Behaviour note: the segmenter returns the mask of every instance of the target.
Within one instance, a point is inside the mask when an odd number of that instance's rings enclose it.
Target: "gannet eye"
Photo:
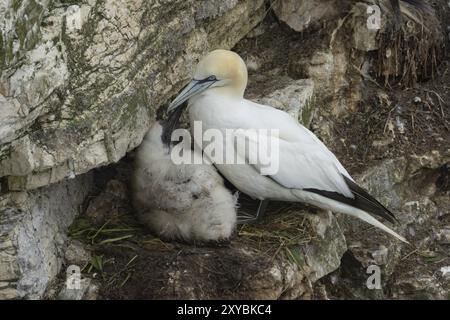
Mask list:
[[[198,80],[194,78],[195,81],[200,81],[198,82],[205,83],[214,82],[218,81],[215,75],[211,75],[207,77],[200,80]]]

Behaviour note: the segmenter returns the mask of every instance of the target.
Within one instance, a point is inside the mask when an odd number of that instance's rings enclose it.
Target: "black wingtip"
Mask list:
[[[312,192],[333,200],[346,204],[364,211],[373,215],[381,217],[394,224],[399,222],[392,212],[390,211],[373,197],[366,191],[360,187],[353,181],[346,176],[342,175],[347,185],[354,196],[354,198],[349,198],[337,192],[334,192],[309,188],[304,189],[305,191]]]
[[[373,210],[367,212],[378,215],[384,218],[390,222],[394,224],[399,222],[395,215],[365,190],[359,186],[352,180],[346,176],[342,175],[347,185],[358,200]]]

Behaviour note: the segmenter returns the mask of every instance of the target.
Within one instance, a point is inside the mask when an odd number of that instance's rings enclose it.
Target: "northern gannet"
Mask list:
[[[203,133],[210,129],[219,131],[226,137],[226,130],[234,130],[235,137],[239,137],[240,130],[278,130],[278,136],[271,136],[279,145],[278,172],[268,175],[261,175],[261,164],[240,164],[214,163],[217,169],[242,192],[261,201],[260,210],[270,200],[302,202],[324,209],[357,217],[405,242],[407,240],[377,220],[372,215],[380,216],[391,222],[396,222],[394,215],[378,201],[357,185],[335,156],[314,134],[285,112],[272,107],[255,103],[243,97],[247,82],[247,68],[240,56],[232,51],[222,50],[214,50],[201,59],[196,68],[193,79],[182,91],[169,106],[168,111],[172,112],[188,99],[188,107],[191,125],[191,130],[200,121]],[[246,151],[250,153],[259,148],[264,148],[256,140],[248,139],[249,147]],[[251,158],[246,154],[239,154],[239,150],[232,146],[241,158]],[[222,153],[229,152],[228,146],[222,146]]]
[[[148,227],[153,233],[166,240],[201,241],[219,241],[228,240],[236,225],[236,200],[224,185],[222,178],[211,164],[173,164],[170,153],[171,146],[169,143],[172,130],[179,117],[180,111],[171,114],[167,122],[157,122],[149,129],[137,151],[132,183],[133,191],[133,203],[140,221]]]

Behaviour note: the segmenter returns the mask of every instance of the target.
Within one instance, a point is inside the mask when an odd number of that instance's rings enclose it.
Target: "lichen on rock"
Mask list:
[[[0,176],[21,177],[21,183],[12,184],[12,189],[31,189],[53,183],[73,174],[77,175],[99,166],[115,162],[138,145],[154,117],[157,109],[179,90],[187,81],[198,58],[207,51],[219,47],[230,48],[264,17],[263,1],[234,0],[201,2],[191,1],[172,1],[169,6],[156,2],[107,0],[103,1],[85,1],[69,5],[44,2],[45,6],[39,6],[45,14],[33,15],[39,38],[24,49],[21,64],[6,64],[0,83],[1,101],[8,112],[0,114]],[[13,20],[20,24],[19,12],[26,6],[37,5],[34,1],[27,1],[28,5],[22,4],[19,9],[7,9],[17,14]],[[5,28],[1,31],[11,37],[22,37]],[[52,171],[57,168],[58,174],[52,176]],[[19,158],[22,167],[16,166]],[[9,50],[5,43],[2,50]],[[20,29],[32,27],[28,25]]]

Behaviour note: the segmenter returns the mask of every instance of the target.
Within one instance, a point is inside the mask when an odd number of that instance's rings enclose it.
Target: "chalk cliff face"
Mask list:
[[[18,0],[2,2],[0,12],[2,17],[0,49],[0,102],[2,106],[0,117],[0,176],[4,177],[9,190],[34,189],[118,160],[139,144],[146,130],[155,117],[155,112],[186,83],[199,57],[214,48],[231,48],[263,18],[265,8],[262,0],[194,1],[143,1],[139,0],[121,1],[116,0],[96,1],[53,1]]]
[[[439,260],[434,271],[425,263],[411,263],[424,255],[443,257],[440,250],[449,243],[448,163],[450,155],[444,135],[449,95],[437,88],[396,93],[384,90],[371,71],[376,69],[372,51],[380,49],[379,32],[366,29],[367,7],[374,1],[297,0],[4,0],[0,2],[0,299],[74,298],[112,298],[327,298],[408,297],[409,287],[427,290],[429,297],[446,297],[450,291],[439,274],[439,268],[450,265],[448,258]],[[133,152],[159,112],[188,81],[199,58],[215,48],[234,49],[244,58],[250,71],[246,97],[286,111],[313,130],[339,157],[358,181],[399,216],[399,230],[421,250],[411,254],[409,248],[353,220],[304,207],[286,208],[262,224],[238,230],[230,245],[221,248],[195,247],[183,244],[163,244],[127,219],[134,219],[127,186]],[[390,296],[360,288],[366,278],[351,278],[349,274],[365,275],[365,267],[378,264],[392,286],[387,290]],[[83,274],[81,291],[71,291],[63,286],[67,265],[88,266]],[[384,29],[388,4],[388,0],[381,2]],[[418,266],[422,273],[414,281],[412,266]],[[102,273],[108,285],[94,278],[93,273]],[[442,15],[448,14],[447,2],[442,0]],[[426,132],[429,141],[423,142],[418,133]],[[100,230],[103,224],[110,224],[105,234]],[[383,51],[390,44],[382,41]]]

